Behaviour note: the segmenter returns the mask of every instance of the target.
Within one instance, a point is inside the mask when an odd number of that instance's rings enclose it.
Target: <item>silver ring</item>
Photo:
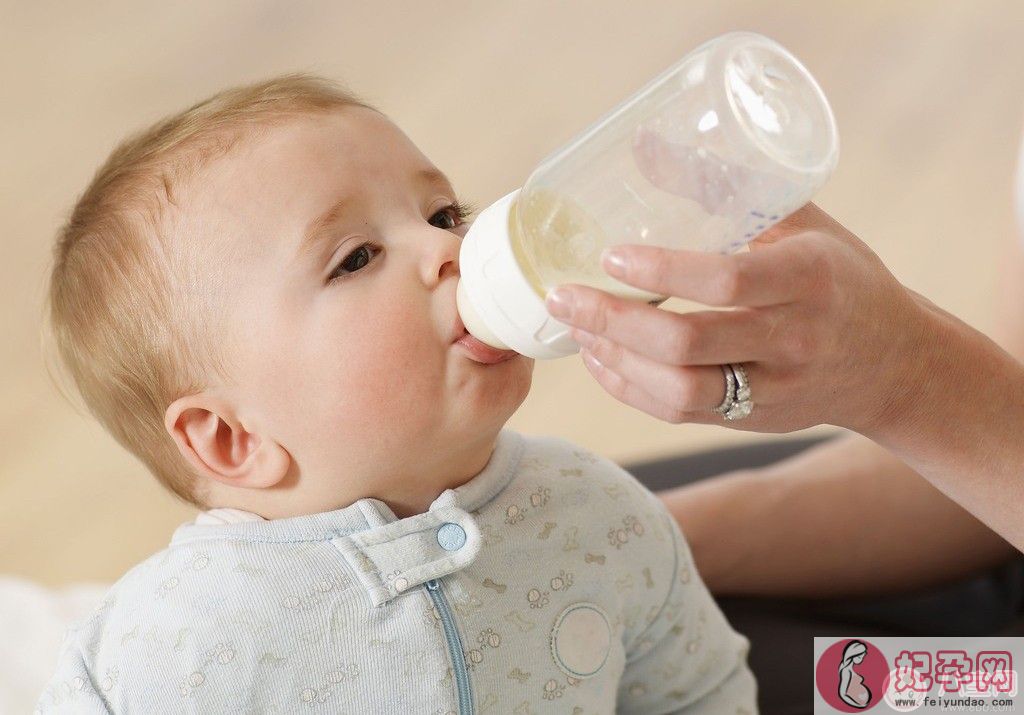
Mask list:
[[[724,364],[720,366],[723,372],[726,382],[725,389],[725,396],[722,403],[713,409],[713,411],[724,416],[733,406],[735,402],[736,392],[736,377],[730,366]]]
[[[751,387],[745,370],[741,364],[732,363],[728,366],[734,377],[736,387],[735,392],[734,402],[723,415],[726,420],[734,421],[749,417],[755,405],[751,399]]]

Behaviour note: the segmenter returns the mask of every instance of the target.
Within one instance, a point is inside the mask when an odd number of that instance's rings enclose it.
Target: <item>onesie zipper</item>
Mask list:
[[[451,656],[458,693],[460,715],[472,715],[473,709],[468,671],[460,637],[452,613],[438,579],[430,579],[425,584],[432,599],[440,615]]]

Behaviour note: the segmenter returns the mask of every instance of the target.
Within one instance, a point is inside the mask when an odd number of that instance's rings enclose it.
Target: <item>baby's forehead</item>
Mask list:
[[[324,180],[332,180],[355,187],[388,181],[417,169],[433,168],[433,164],[395,124],[379,113],[362,107],[354,106],[319,115],[300,116],[283,123],[257,129],[251,135],[240,140],[235,148],[210,165],[202,187],[208,192],[219,189],[230,193],[234,187],[247,186],[261,193],[266,187],[275,197],[297,186],[308,192],[315,192]]]
[[[237,237],[250,243],[265,233],[284,240],[343,195],[369,195],[383,191],[412,175],[438,169],[392,121],[374,111],[360,107],[350,107],[320,115],[300,116],[272,126],[254,129],[250,135],[238,138],[230,151],[210,162],[195,177],[179,212],[179,229],[213,242]]]

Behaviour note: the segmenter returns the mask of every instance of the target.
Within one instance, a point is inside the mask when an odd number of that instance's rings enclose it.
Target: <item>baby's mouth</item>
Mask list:
[[[455,341],[455,344],[462,346],[469,355],[469,357],[477,362],[488,364],[494,364],[507,361],[516,357],[520,354],[512,350],[499,350],[482,342],[467,332],[464,332],[462,336]]]
[[[499,350],[482,342],[468,333],[460,317],[456,315],[453,332],[452,344],[461,346],[474,361],[485,364],[494,364],[507,361],[520,354],[511,350]]]

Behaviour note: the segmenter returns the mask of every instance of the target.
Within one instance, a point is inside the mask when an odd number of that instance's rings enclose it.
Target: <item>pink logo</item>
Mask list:
[[[816,665],[815,679],[818,690],[825,702],[839,712],[854,713],[869,709],[882,700],[890,670],[885,657],[877,647],[862,639],[844,639],[833,644],[823,652]]]
[[[1013,669],[1012,654],[1008,651],[980,651],[973,653],[958,649],[941,649],[934,652],[904,649],[900,651],[895,660],[889,690],[894,699],[909,693],[914,695],[928,693],[934,688],[937,695],[948,695],[959,694],[973,696],[992,697],[1010,693],[1016,694],[1016,673]]]

